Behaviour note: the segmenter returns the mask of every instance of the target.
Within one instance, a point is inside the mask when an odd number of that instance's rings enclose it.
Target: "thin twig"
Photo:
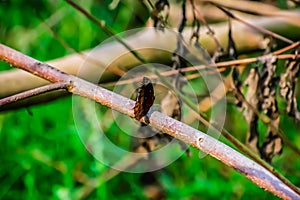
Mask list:
[[[156,9],[155,8],[152,2],[150,1],[152,0],[147,0],[148,3],[152,9]]]
[[[67,89],[70,84],[71,83],[65,82],[59,82],[55,83],[44,86],[30,90],[20,93],[7,97],[0,99],[0,106],[1,106],[14,102],[24,99],[41,94],[52,91],[62,89]]]
[[[46,28],[50,31],[54,38],[55,39],[66,49],[73,53],[76,53],[83,60],[95,65],[104,66],[104,63],[100,62],[100,60],[98,60],[90,56],[83,52],[80,52],[75,49],[72,47],[62,38],[44,21],[43,21]],[[120,68],[108,66],[107,68],[106,66],[107,71],[112,72],[112,73],[121,77],[122,76],[125,74],[125,71],[121,70]]]
[[[300,42],[298,41],[288,46],[278,50],[274,52],[273,51],[273,55],[278,55],[283,53],[287,51],[295,48],[300,45]]]
[[[231,12],[224,8],[220,5],[214,2],[209,2],[214,5],[221,10],[229,17],[238,21],[252,28],[253,29],[258,31],[264,34],[269,35],[280,40],[290,44],[294,43],[293,41],[278,34],[268,30],[267,29],[256,26],[238,17]]]
[[[154,110],[149,117],[149,125],[187,143],[220,160],[227,165],[237,170],[253,182],[277,196],[286,199],[300,199],[299,195],[270,172],[260,165],[224,144],[213,138],[185,124]],[[133,109],[135,102],[129,99],[74,76],[62,72],[48,65],[23,54],[3,45],[0,44],[0,59],[6,61],[14,66],[25,70],[40,77],[52,82],[68,82],[72,83],[72,86],[67,88],[69,92],[88,98],[118,111],[132,117],[134,117]],[[140,120],[144,122],[144,117]]]
[[[268,54],[256,57],[241,59],[228,61],[218,62],[213,65],[210,66],[204,65],[193,66],[180,69],[180,72],[192,72],[202,70],[208,70],[212,69],[215,70],[215,68],[219,68],[219,71],[226,67],[239,67],[252,63],[267,59],[271,56],[273,56],[277,59],[281,60],[282,59],[294,59],[298,57],[300,57],[300,55],[291,54],[287,54],[277,55],[279,54],[296,47],[299,45],[299,42],[296,42],[289,46],[274,52],[270,54]],[[101,86],[113,86],[117,84],[120,85],[127,84],[135,82],[141,82],[142,78],[143,77],[135,77],[137,78],[133,78],[115,82],[110,82],[105,84],[101,84]],[[179,72],[179,70],[173,70],[173,69],[168,71],[162,72],[161,73],[162,76],[169,76],[180,73]],[[156,75],[150,75],[149,78],[153,79],[157,79],[159,77]]]
[[[203,23],[207,28],[208,32],[207,32],[210,37],[211,35],[211,37],[216,45],[217,49],[217,51],[218,51],[222,52],[223,50],[222,46],[217,38],[216,39],[215,33],[208,23],[207,22],[205,18],[202,14],[197,8],[198,7],[193,6],[194,11],[195,13],[195,17]]]
[[[246,1],[242,3],[244,4],[236,4],[240,2],[236,1],[226,1],[226,2],[211,0],[202,0],[203,2],[214,3],[219,5],[225,8],[237,11],[248,14],[261,16],[278,17],[283,17],[287,15],[279,12],[278,13],[277,7],[275,11],[275,5],[273,10],[272,8],[271,11],[271,12],[263,7],[261,10],[262,4],[260,3],[256,4],[251,1]],[[258,8],[259,7],[260,9],[256,9],[256,10],[253,9],[254,5]],[[270,4],[267,4],[266,2],[266,7],[270,8]],[[249,10],[249,6],[251,7]],[[252,4],[253,6],[250,5]]]
[[[99,20],[88,12],[88,11],[85,10],[80,6],[71,0],[64,0],[68,3],[73,7],[79,11],[85,16],[89,19],[99,27],[107,34],[115,39],[130,51],[137,59],[143,63],[147,62],[146,61],[143,57],[139,56],[141,55],[139,54],[125,42],[124,41],[124,40],[114,33],[114,32],[110,27],[105,24],[105,21],[101,21]]]

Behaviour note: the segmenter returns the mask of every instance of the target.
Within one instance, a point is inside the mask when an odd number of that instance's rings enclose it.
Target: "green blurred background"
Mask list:
[[[49,103],[0,113],[0,199],[79,199],[86,189],[83,183],[107,172],[108,168],[91,156],[80,141],[73,119],[71,97],[66,97]],[[20,51],[41,61],[45,61],[64,56],[73,52],[59,42],[57,38],[60,38],[77,51],[92,48],[108,37],[105,33],[83,16],[63,1],[29,0],[0,0],[0,42]],[[184,155],[167,167],[154,173],[160,187],[167,199],[277,199],[273,195],[263,190],[235,171],[210,156],[199,159],[197,150],[191,147],[192,157]],[[148,10],[138,1],[127,0],[119,2],[116,8],[110,8],[112,1],[94,1],[89,0],[80,2],[83,7],[91,12],[97,17],[104,20],[116,33],[136,27],[143,27],[149,16]],[[145,185],[145,174],[122,173],[96,187],[85,199],[146,199],[146,193],[150,191]],[[300,186],[300,161],[287,147],[282,155],[274,159],[274,166],[296,185]],[[239,134],[245,134],[247,129],[246,123],[239,123],[242,117],[233,104],[228,104],[228,120],[227,127],[239,138],[244,138]],[[284,116],[281,127],[294,143],[299,144],[299,126],[291,119]],[[0,70],[9,70],[10,66],[1,61]],[[114,134],[114,127],[109,127],[107,135]],[[99,106],[103,111],[107,109]]]

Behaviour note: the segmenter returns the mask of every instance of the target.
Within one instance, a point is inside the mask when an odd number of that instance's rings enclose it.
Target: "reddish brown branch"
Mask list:
[[[300,44],[300,42],[296,42],[291,45],[290,45],[272,53],[256,57],[240,59],[215,63],[214,65],[210,66],[203,65],[187,67],[182,69],[180,69],[180,72],[191,72],[201,70],[207,70],[210,68],[218,68],[221,73],[221,69],[227,67],[237,67],[267,59],[271,56],[273,56],[277,59],[295,59],[296,57],[300,58],[300,55],[290,54],[280,54],[296,47]],[[117,82],[112,82],[105,84],[102,85],[107,86],[112,86],[116,84],[120,85],[125,84],[127,84],[135,82],[141,82],[143,77],[137,77],[131,79],[119,81]],[[179,70],[170,70],[171,71],[162,72],[161,75],[164,76],[170,76],[179,73]],[[151,75],[153,76],[148,76],[151,78],[159,78],[155,75]]]

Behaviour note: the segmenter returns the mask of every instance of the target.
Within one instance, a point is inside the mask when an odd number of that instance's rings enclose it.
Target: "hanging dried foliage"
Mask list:
[[[263,66],[262,71],[260,75],[259,88],[259,97],[260,103],[259,108],[271,119],[272,127],[268,124],[267,135],[260,149],[260,153],[262,158],[268,162],[271,162],[271,159],[276,155],[280,154],[282,151],[282,139],[279,137],[278,132],[279,124],[280,120],[276,97],[276,87],[278,80],[275,73],[277,65],[276,60],[272,57],[268,58]]]
[[[232,73],[233,85],[237,102],[236,105],[244,110],[243,114],[247,123],[248,127],[247,139],[246,143],[253,151],[260,154],[261,158],[270,163],[273,157],[280,154],[282,151],[282,140],[278,134],[280,118],[276,97],[276,87],[278,84],[278,77],[276,76],[277,60],[272,56],[268,56],[267,59],[261,60],[257,63],[258,67],[251,68],[246,80],[242,83],[239,78],[239,73],[237,69],[233,69]],[[259,115],[262,111],[264,113],[271,119],[271,123],[267,124],[267,129],[262,144],[259,143],[260,139],[260,132],[258,131]],[[231,35],[231,28],[229,28],[227,55],[230,59],[235,59],[237,56],[233,39]],[[265,55],[269,55],[274,46],[274,41],[270,38],[265,38],[268,40],[268,44],[265,49]],[[246,90],[242,90],[243,86]],[[259,64],[262,69],[259,69]]]
[[[258,117],[255,112],[256,111],[249,106],[253,106],[255,108],[257,108],[259,104],[258,96],[257,94],[258,88],[259,76],[257,70],[257,68],[252,68],[250,71],[248,76],[244,83],[244,85],[248,87],[248,90],[245,96],[245,101],[243,100],[241,101],[244,109],[244,116],[246,121],[248,125],[247,142],[250,148],[256,152],[258,152],[259,145],[258,143],[259,139],[258,136],[259,136],[257,128],[258,126]],[[246,104],[245,102],[246,101],[250,104]]]
[[[244,84],[248,90],[245,95],[245,102],[243,102],[244,116],[248,125],[248,132],[247,143],[255,152],[259,152],[262,158],[268,162],[271,162],[272,158],[276,155],[280,154],[282,150],[282,139],[279,137],[278,132],[279,124],[280,120],[276,97],[276,87],[278,79],[275,74],[277,63],[275,58],[271,57],[263,61],[262,70],[260,71],[256,68],[252,68]],[[259,139],[258,122],[259,118],[257,113],[263,112],[271,119],[271,123],[267,125],[267,130],[265,139],[263,139],[263,143],[261,146],[259,143]]]
[[[296,59],[292,59],[288,60],[287,65],[286,71],[280,77],[280,84],[279,82],[280,88],[280,92],[281,96],[285,99],[286,103],[286,111],[288,115],[294,117],[294,119],[298,122],[300,122],[300,113],[297,106],[296,93],[296,84],[297,82],[300,69],[300,61],[299,57]],[[295,51],[295,55],[298,55],[299,48]]]
[[[151,16],[152,19],[154,24],[154,27],[161,30],[166,26],[169,14],[170,6],[168,0],[157,0],[152,11]]]

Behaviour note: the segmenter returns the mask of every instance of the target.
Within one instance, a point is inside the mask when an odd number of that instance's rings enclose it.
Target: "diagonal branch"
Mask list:
[[[277,196],[286,199],[299,199],[300,196],[271,173],[261,166],[228,146],[209,136],[183,123],[166,116],[159,112],[155,111],[149,114],[150,125],[197,148],[221,161],[225,164],[235,169],[256,184]],[[67,90],[71,93],[85,97],[95,101],[116,110],[129,116],[134,117],[133,109],[135,102],[122,96],[100,87],[96,85],[71,75],[65,73],[48,65],[25,55],[10,48],[0,44],[0,59],[6,61],[14,66],[27,71],[35,75],[52,82],[64,82],[71,83]],[[143,117],[140,121],[144,121]]]

